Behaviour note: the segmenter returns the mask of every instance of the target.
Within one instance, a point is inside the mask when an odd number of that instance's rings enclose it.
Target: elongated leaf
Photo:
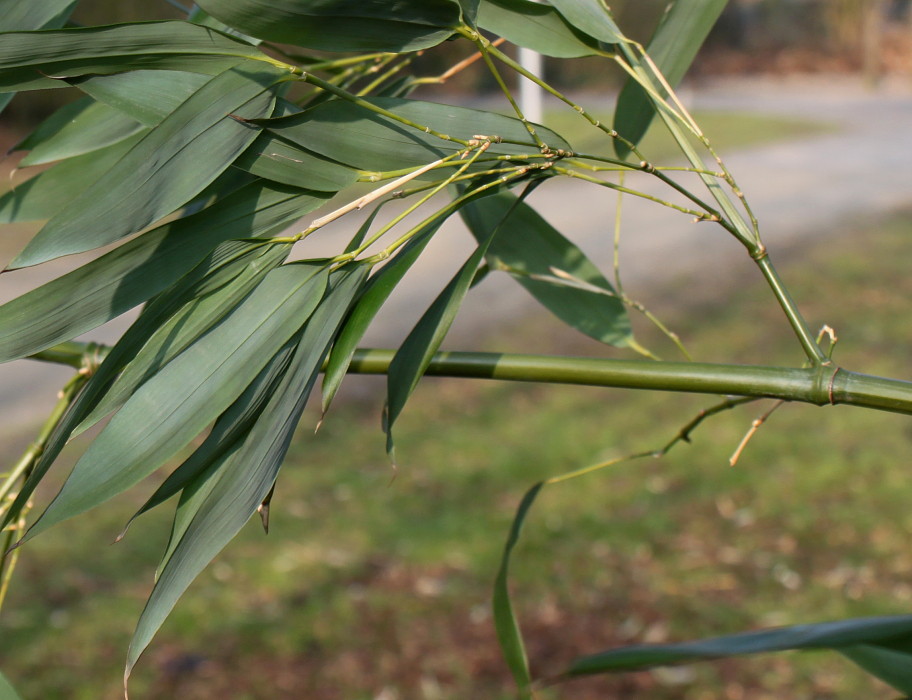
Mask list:
[[[237,449],[246,437],[268,401],[275,393],[288,367],[301,339],[297,334],[276,355],[241,395],[218,419],[203,443],[176,469],[168,477],[131,519],[130,522],[189,487],[196,493],[196,489],[193,485],[207,479],[213,465],[225,459],[231,451]],[[188,509],[179,506],[168,547],[162,561],[162,567],[183,535],[190,518],[181,517],[188,513]],[[182,494],[182,499],[192,494]]]
[[[74,271],[0,306],[0,363],[23,357],[79,335],[98,326],[153,297],[183,276],[221,242],[234,238],[268,236],[280,231],[302,215],[317,208],[329,198],[329,194],[304,192],[271,186],[261,181],[240,189],[230,197],[195,215],[166,224],[135,239]]]
[[[232,113],[245,118],[270,114],[275,100],[268,88],[282,77],[276,70],[265,70],[259,62],[247,62],[214,78],[153,129],[104,175],[72,201],[64,212],[50,220],[10,265],[14,268],[34,265],[64,255],[93,249],[139,231],[187,202],[218,177],[253,140],[257,132],[229,117]]]
[[[103,399],[122,370],[135,360],[136,356],[163,325],[185,306],[194,302],[198,297],[217,292],[223,287],[229,287],[225,293],[230,294],[238,287],[249,284],[252,278],[259,279],[269,266],[257,261],[258,269],[248,270],[244,259],[245,243],[236,241],[221,245],[165,292],[156,296],[110,350],[52,432],[29,476],[13,503],[7,511],[0,527],[4,526],[15,519],[79,425],[83,423]],[[281,256],[283,245],[269,251],[268,255]]]
[[[394,3],[383,0],[312,0],[306,3],[295,0],[202,0],[198,5],[212,16],[232,27],[252,36],[309,48],[333,51],[413,51],[436,45],[449,37],[460,22],[460,7],[456,0],[400,0]]]
[[[196,3],[188,16],[187,21],[214,29],[223,33],[232,35],[244,41],[253,45],[259,45],[261,40],[234,29],[222,22],[216,19],[200,8]]]
[[[21,696],[16,691],[4,675],[0,672],[0,700],[22,700]]]
[[[554,7],[529,0],[482,0],[478,9],[478,26],[519,46],[531,49],[547,56],[566,58],[595,55],[601,52],[597,41],[573,28]]]
[[[669,6],[647,48],[647,53],[673,88],[681,81],[711,29],[726,6],[727,0],[677,0]],[[638,144],[647,131],[656,112],[651,99],[635,80],[629,77],[618,98],[615,114],[614,127],[623,137],[634,144]],[[615,150],[620,158],[626,158],[630,152],[629,147],[615,139]]]
[[[143,125],[118,111],[106,105],[96,103],[88,105],[53,135],[33,147],[30,153],[20,161],[19,167],[26,167],[74,157],[95,151],[119,142],[144,130]]]
[[[514,612],[509,592],[509,566],[513,550],[518,542],[525,519],[544,483],[539,481],[524,496],[514,517],[502,557],[500,567],[495,581],[492,602],[493,619],[500,647],[508,666],[512,673],[522,698],[529,698],[529,688],[532,681],[526,652],[518,621]]]
[[[67,87],[68,83],[43,76],[58,78],[119,73],[133,69],[158,69],[218,73],[245,59],[269,60],[255,48],[205,27],[178,21],[164,21],[35,32],[12,32],[0,35],[0,93],[28,89]]]
[[[218,275],[209,275],[180,296],[191,299],[156,329],[145,343],[135,354],[93,410],[73,432],[73,436],[80,434],[124,403],[138,388],[217,323],[263,280],[265,275],[284,261],[291,248],[291,244],[264,244],[248,241],[230,241],[214,251],[213,255],[224,257],[225,261],[219,264]],[[159,304],[170,300],[156,299]]]
[[[0,0],[0,32],[26,31],[44,28],[55,29],[63,26],[79,0],[43,0],[39,2],[22,2],[18,0]]]
[[[140,133],[103,149],[64,161],[24,182],[0,196],[0,223],[12,223],[47,220],[65,210],[69,204],[101,178],[141,139]]]
[[[573,676],[651,668],[656,666],[732,657],[741,655],[799,649],[833,649],[843,653],[900,690],[912,692],[912,677],[909,673],[912,659],[908,646],[912,640],[912,615],[862,618],[749,632],[678,644],[630,646],[576,659],[564,675]],[[907,646],[905,652],[886,653],[895,645],[902,643]],[[882,664],[888,659],[903,662],[893,668],[885,668]]]
[[[466,294],[472,285],[491,242],[512,211],[511,209],[492,227],[488,236],[480,241],[476,250],[458,271],[456,275],[438,296],[403,342],[391,361],[387,378],[387,402],[384,419],[387,436],[387,450],[390,455],[393,451],[392,426],[446,335]],[[504,183],[499,180],[493,180],[489,183],[479,183],[450,205],[453,211],[479,197],[488,196],[497,192],[499,188],[491,189],[491,185]],[[529,182],[515,204],[519,204],[538,184],[541,180]]]
[[[563,236],[527,204],[517,202],[517,197],[507,191],[479,199],[462,208],[460,212],[473,235],[480,242],[489,237],[493,227],[511,212],[494,237],[488,249],[486,258],[491,268],[506,270],[536,299],[566,324],[595,339],[614,346],[625,346],[632,336],[630,322],[623,303],[615,296],[612,286],[579,248]],[[593,286],[594,290],[549,282],[548,278],[554,279],[555,269]]]
[[[322,411],[326,412],[344,378],[356,349],[368,327],[400,281],[418,258],[445,219],[441,218],[429,223],[425,229],[418,233],[398,254],[370,279],[363,292],[353,307],[333,347],[328,360],[322,385]]]
[[[906,694],[912,695],[912,654],[909,650],[899,651],[881,646],[865,644],[839,648],[838,651],[868,672]]]
[[[550,4],[554,6],[567,21],[582,33],[607,44],[617,44],[625,41],[624,36],[616,24],[607,5],[601,0],[550,0]]]
[[[202,501],[162,570],[138,624],[129,650],[125,673],[127,678],[136,661],[180,596],[194,578],[235,535],[253,514],[274,485],[280,466],[329,346],[352,300],[357,293],[368,271],[369,267],[358,265],[334,273],[329,293],[308,321],[289,369],[241,447],[227,457],[214,476],[217,481]]]
[[[274,355],[307,319],[322,297],[326,283],[326,273],[322,265],[294,264],[274,270],[256,290],[221,323],[173,360],[152,380],[145,383],[114,417],[77,463],[61,490],[26,536],[30,538],[56,523],[85,511],[135,484],[153,471],[229,407]]]
[[[130,72],[110,75],[93,75],[68,81],[96,100],[109,106],[149,127],[156,126],[207,83],[213,77],[206,74],[173,70],[135,70]]]
[[[355,182],[359,175],[356,170],[324,158],[275,136],[270,133],[262,133],[235,163],[235,166],[263,178],[290,185],[319,191],[336,192]]]
[[[79,0],[44,0],[40,2],[22,2],[18,0],[0,0],[0,33],[46,29],[55,29],[64,25]],[[14,92],[6,92],[0,95],[0,114],[14,97]]]
[[[427,310],[399,348],[391,362],[388,373],[387,392],[386,427],[388,438],[388,451],[392,452],[392,427],[408,399],[446,335],[470,286],[477,269],[483,260],[490,238],[482,242]]]
[[[67,103],[58,109],[43,121],[27,136],[14,147],[11,151],[31,150],[54,136],[93,104],[92,100],[85,96],[72,102]]]
[[[381,171],[420,166],[463,149],[459,144],[441,139],[350,102],[335,100],[296,115],[256,122],[278,136],[324,156],[359,169]],[[417,125],[426,126],[455,138],[471,141],[476,135],[497,136],[514,143],[493,144],[487,153],[493,155],[526,155],[540,152],[524,125],[517,119],[493,113],[441,104],[395,98],[369,98],[368,102],[377,107],[391,112]],[[551,148],[572,150],[565,140],[546,127],[535,127],[541,137]]]

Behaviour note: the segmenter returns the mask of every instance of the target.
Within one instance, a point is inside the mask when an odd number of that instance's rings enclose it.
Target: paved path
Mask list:
[[[870,92],[858,81],[839,77],[789,82],[747,81],[715,82],[685,96],[692,107],[776,113],[826,121],[839,128],[824,134],[723,155],[757,213],[765,240],[775,259],[783,258],[794,241],[823,236],[836,227],[909,205],[912,195],[912,82],[896,82]],[[631,198],[624,206],[623,274],[628,291],[643,296],[651,286],[668,291],[673,281],[705,269],[705,288],[726,284],[734,276],[756,274],[739,245],[709,224],[692,224],[687,216]],[[381,315],[367,339],[369,345],[390,345],[401,339],[423,310],[471,251],[471,238],[455,223],[444,228]],[[615,196],[601,188],[557,179],[536,190],[531,203],[557,227],[572,236],[596,262],[610,269]],[[67,369],[26,361],[0,367],[0,408],[3,412],[0,435],[22,434],[23,429],[37,424],[53,403],[56,390],[69,374]],[[472,338],[495,326],[502,319],[519,317],[533,305],[511,280],[490,278],[472,293],[448,341],[450,347],[469,347]],[[9,298],[22,283],[4,275],[0,298]],[[109,341],[124,324],[115,322],[90,337]],[[652,183],[630,179],[628,183],[652,188]]]

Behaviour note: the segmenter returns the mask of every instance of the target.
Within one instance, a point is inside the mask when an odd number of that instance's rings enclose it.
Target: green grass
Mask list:
[[[397,424],[398,472],[386,462],[378,417],[380,399],[338,407],[315,437],[311,412],[279,480],[269,538],[253,522],[184,597],[135,673],[134,698],[509,698],[510,679],[498,656],[487,600],[506,531],[521,495],[534,481],[608,457],[659,445],[711,399],[703,397],[427,379]],[[734,469],[726,460],[762,405],[721,414],[663,460],[641,461],[546,488],[532,513],[514,563],[514,594],[536,675],[553,673],[575,655],[642,640],[684,639],[761,626],[908,611],[911,602],[907,457],[911,432],[907,418],[847,408],[783,407],[764,425]],[[26,547],[1,624],[0,651],[4,671],[27,698],[120,698],[119,667],[168,530],[164,512],[140,521],[118,547],[107,546],[143,498],[139,493],[49,532]],[[906,376],[912,326],[901,322],[912,293],[906,262],[912,252],[912,215],[832,238],[818,248],[795,250],[783,271],[811,323],[834,325],[841,335],[835,358],[850,369]],[[896,696],[833,653],[770,656],[700,665],[684,671],[581,681],[543,693],[544,698],[881,698]],[[730,291],[727,303],[688,308],[661,296],[653,305],[683,331],[695,357],[747,362],[800,362],[800,348],[783,327],[765,289],[749,283]],[[535,318],[489,341],[487,349],[596,353],[591,343],[549,340],[548,320]],[[647,328],[642,339],[671,354]]]

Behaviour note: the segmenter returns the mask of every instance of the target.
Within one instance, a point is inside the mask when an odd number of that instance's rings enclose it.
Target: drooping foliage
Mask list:
[[[732,175],[708,169],[699,150],[709,143],[673,93],[726,0],[678,0],[671,5],[647,48],[628,40],[602,0],[205,0],[183,20],[77,28],[66,21],[78,0],[35,2],[4,0],[0,2],[0,110],[19,91],[65,89],[78,96],[21,140],[22,167],[52,164],[0,197],[0,223],[47,222],[8,266],[14,270],[116,246],[0,307],[0,360],[52,356],[74,338],[133,308],[141,311],[114,346],[74,356],[83,370],[37,451],[2,485],[2,523],[21,543],[106,501],[166,465],[171,473],[138,514],[176,500],[172,535],[128,654],[127,675],[187,586],[270,497],[296,425],[321,373],[324,411],[357,358],[357,347],[367,327],[445,221],[459,213],[477,245],[453,272],[389,363],[385,427],[391,452],[396,422],[422,375],[428,370],[468,292],[488,272],[505,273],[569,327],[614,347],[639,349],[626,313],[630,302],[573,242],[534,210],[531,194],[554,177],[582,178],[716,224],[742,243],[771,281],[777,278]],[[628,76],[612,125],[601,124],[549,85],[542,86],[596,127],[615,156],[576,153],[571,139],[526,119],[516,104],[502,113],[433,101],[414,90],[449,77],[420,75],[409,70],[416,53],[453,40],[466,49],[459,66],[485,65],[510,95],[502,74],[525,72],[500,45],[500,39],[556,58],[597,57]],[[901,690],[912,692],[909,621],[899,618],[855,621],[661,647],[636,647],[580,658],[566,670],[572,676],[787,648],[834,648]],[[507,587],[509,558],[541,483],[524,498],[509,538],[494,596],[495,622],[506,660],[524,697],[534,682]],[[35,491],[69,439],[111,416],[39,517],[26,520]],[[821,402],[842,387],[785,294],[773,287],[810,361],[810,369],[796,377],[811,388],[794,398]],[[291,250],[330,222],[367,207],[372,213],[332,258],[290,259]],[[685,184],[644,159],[637,146],[654,118],[666,123],[690,166]],[[668,190],[667,199],[629,189],[610,177],[628,171],[647,173]],[[404,201],[405,213],[383,219],[383,204]],[[202,434],[197,448],[177,467],[171,460]],[[727,393],[768,394],[739,385]]]

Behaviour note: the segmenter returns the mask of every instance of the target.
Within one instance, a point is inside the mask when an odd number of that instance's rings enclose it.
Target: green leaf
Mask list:
[[[260,135],[254,142],[239,158],[234,165],[255,175],[277,182],[318,191],[336,192],[354,183],[360,177],[356,170],[314,154],[267,132]]]
[[[647,53],[672,87],[676,86],[682,79],[719,16],[727,4],[727,0],[677,0],[669,6],[647,48]],[[651,99],[644,89],[632,78],[628,78],[618,98],[615,114],[614,127],[623,137],[634,144],[638,144],[645,134],[656,113]],[[615,139],[615,151],[622,160],[630,154],[630,148],[620,141]]]
[[[327,411],[350,365],[354,353],[366,330],[382,306],[406,273],[412,266],[446,218],[442,217],[433,220],[420,231],[377,273],[370,279],[345,322],[329,356],[322,385],[322,411]]]
[[[267,402],[274,394],[287,369],[301,337],[297,334],[278,352],[238,399],[220,416],[202,444],[176,469],[168,477],[129,521],[127,527],[139,516],[189,488],[191,492],[182,494],[172,530],[170,541],[159,569],[166,563],[175,545],[179,542],[189,520],[195,510],[183,505],[185,497],[195,498],[199,487],[211,474],[213,466],[227,458],[230,452],[239,448]]]
[[[641,670],[664,665],[718,659],[751,654],[789,650],[833,649],[844,654],[895,687],[906,692],[912,692],[911,660],[907,646],[912,642],[912,615],[862,618],[749,632],[678,644],[630,646],[576,659],[565,672],[564,676],[577,676],[619,671]],[[890,648],[900,644],[906,648],[901,652]]]
[[[273,133],[304,148],[353,167],[371,171],[386,171],[423,165],[463,149],[459,143],[444,140],[424,132],[421,128],[407,126],[391,118],[345,100],[334,100],[298,114],[274,119],[255,121]],[[467,142],[477,135],[496,136],[510,143],[494,143],[485,155],[520,155],[539,154],[540,150],[521,121],[515,118],[483,111],[415,100],[376,97],[364,100],[376,107],[393,113],[417,125],[425,126]],[[546,127],[536,126],[539,135],[551,148],[572,150],[565,140]]]
[[[95,75],[67,81],[99,102],[107,105],[149,127],[155,127],[212,79],[212,75],[174,70],[135,70],[124,73],[99,76]]]
[[[176,303],[171,301],[169,291],[154,300],[143,312],[143,317],[155,311],[154,306],[164,304],[168,309],[177,308],[175,312],[157,326],[143,345],[134,352],[129,362],[92,411],[73,431],[72,436],[80,434],[124,403],[136,390],[223,318],[260,283],[265,275],[284,261],[291,248],[290,244],[266,244],[253,241],[230,241],[219,246],[210,257],[214,261],[205,265],[209,270],[199,283],[178,286]],[[143,324],[149,321],[144,318],[137,322]]]
[[[567,21],[579,31],[598,40],[607,44],[618,44],[627,41],[623,34],[614,21],[610,10],[603,0],[550,0],[550,4],[554,6]]]
[[[79,0],[42,0],[38,2],[23,2],[19,0],[0,0],[0,32],[26,31],[44,28],[55,29],[64,25],[73,9],[77,4]]]
[[[517,201],[517,197],[507,191],[473,201],[459,211],[479,243],[490,236],[492,227],[509,215],[491,242],[486,255],[488,263],[492,269],[506,271],[546,308],[568,325],[597,340],[615,346],[625,346],[632,336],[630,322],[623,303],[615,295],[612,286],[580,249],[562,235],[528,205]],[[566,274],[590,287],[567,284],[555,276],[555,271]]]
[[[519,540],[525,519],[538,494],[545,484],[541,481],[528,490],[521,501],[513,520],[495,582],[492,601],[492,610],[495,628],[500,646],[506,662],[512,673],[523,700],[531,697],[529,689],[532,681],[526,652],[520,628],[513,608],[509,591],[509,566],[512,553]]]
[[[166,21],[125,24],[97,27],[0,34],[0,93],[30,89],[67,87],[68,83],[54,78],[70,78],[78,76],[118,73],[135,69],[157,69],[213,73],[220,73],[243,59],[256,59],[269,63],[270,59],[248,44],[231,38],[211,29],[181,21]]]
[[[214,18],[195,4],[187,17],[187,21],[197,24],[215,29],[220,32],[234,36],[244,41],[253,45],[259,45],[261,40],[238,31],[232,28],[220,21]]]
[[[26,356],[75,337],[146,301],[165,289],[189,271],[221,242],[234,238],[268,236],[281,231],[302,215],[317,208],[327,201],[329,195],[273,187],[261,181],[249,185],[235,192],[228,198],[197,214],[165,224],[141,236],[69,273],[0,306],[0,363]]]
[[[478,17],[478,26],[519,46],[531,49],[548,56],[566,58],[589,56],[601,53],[598,42],[574,29],[553,7],[529,0],[482,0],[479,6]]]
[[[143,125],[109,106],[89,101],[79,113],[71,118],[51,136],[31,146],[31,152],[20,161],[19,167],[27,167],[70,158],[92,152],[122,141],[146,129]]]
[[[125,673],[127,678],[137,660],[180,596],[194,578],[235,535],[253,514],[274,485],[281,464],[330,344],[352,300],[358,292],[369,270],[369,266],[353,265],[333,273],[327,297],[307,322],[289,369],[240,447],[226,456],[222,464],[217,464],[210,479],[217,479],[209,491],[193,505],[196,509],[180,540],[168,557],[141,617],[131,642]]]
[[[456,0],[399,0],[393,4],[385,0],[271,0],[202,0],[198,5],[212,16],[229,26],[258,38],[328,51],[415,51],[433,46],[449,38],[460,23],[461,10]]]
[[[14,268],[30,266],[65,255],[97,248],[141,230],[193,198],[230,166],[232,162],[256,137],[258,132],[228,116],[235,113],[246,119],[270,114],[275,100],[268,88],[283,77],[274,69],[267,70],[260,62],[247,62],[212,79],[146,135],[104,175],[71,201],[64,211],[50,220],[10,265]]]
[[[447,333],[470,286],[476,272],[483,259],[491,237],[481,243],[427,310],[403,342],[390,363],[387,386],[386,429],[388,437],[387,449],[392,452],[392,427]]]
[[[875,645],[857,645],[838,649],[838,651],[868,672],[906,694],[912,695],[912,654],[907,651],[900,651]]]
[[[22,700],[21,696],[16,691],[6,677],[0,672],[0,700]]]
[[[0,224],[46,220],[65,210],[71,202],[105,175],[142,138],[142,134],[137,134],[120,142],[87,154],[66,160],[20,184],[0,197]]]
[[[327,272],[322,264],[292,264],[274,270],[226,319],[169,363],[152,379],[143,384],[92,443],[77,464],[59,493],[26,535],[28,539],[54,524],[87,510],[128,488],[150,474],[231,405],[275,354],[308,318],[325,292]]]

